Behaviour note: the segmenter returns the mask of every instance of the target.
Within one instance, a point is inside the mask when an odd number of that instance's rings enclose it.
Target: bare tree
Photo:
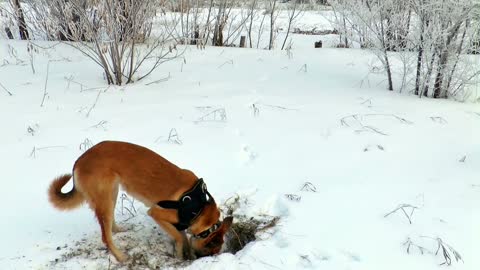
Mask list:
[[[480,71],[468,67],[472,65],[464,55],[472,50],[473,38],[476,30],[472,25],[475,19],[475,11],[479,4],[474,4],[472,0],[408,0],[404,1],[384,0],[330,0],[335,13],[334,24],[339,28],[344,36],[357,43],[363,48],[369,49],[376,54],[382,65],[387,76],[389,91],[394,89],[392,58],[398,58],[403,63],[401,90],[407,87],[409,74],[412,70],[416,71],[412,78],[412,87],[415,94],[421,96],[429,96],[435,98],[444,98],[455,96],[459,93],[466,93],[466,87],[480,75]],[[416,61],[412,61],[411,52],[415,52]]]
[[[275,25],[276,17],[278,16],[277,7],[277,0],[269,0],[269,6],[270,26],[269,44],[268,49],[271,50],[272,50],[274,46],[274,39]]]
[[[155,35],[151,35],[151,29],[159,2],[155,1],[115,0],[90,1],[84,0],[36,0],[32,5],[35,14],[48,22],[45,26],[46,33],[52,31],[51,25],[56,25],[55,31],[61,32],[61,40],[75,41],[65,43],[77,49],[96,63],[103,69],[107,83],[120,85],[124,83],[131,83],[137,80],[141,80],[147,76],[162,63],[179,55],[173,42],[173,32],[177,25],[177,21],[167,21],[167,17],[159,18],[159,28]],[[141,69],[142,75],[138,74]],[[149,68],[139,68],[147,66]]]
[[[472,0],[448,1],[418,0],[411,0],[412,6],[417,19],[416,21],[418,32],[416,42],[418,50],[416,65],[415,94],[420,96],[430,96],[434,98],[446,98],[450,96],[454,96],[463,91],[465,86],[480,73],[480,71],[468,68],[469,64],[462,55],[472,50],[468,47],[472,45],[467,39],[474,34],[471,22],[474,17],[474,5]]]
[[[285,46],[287,39],[288,39],[291,28],[297,18],[301,15],[303,10],[302,9],[300,2],[300,0],[292,0],[287,8],[288,16],[288,25],[285,38],[282,45],[281,50],[283,50]]]
[[[389,53],[393,43],[389,39],[389,33],[390,29],[388,24],[388,20],[392,20],[393,16],[389,16],[397,11],[399,6],[398,1],[392,0],[386,0],[382,1],[376,0],[364,0],[360,1],[344,0],[334,0],[330,2],[340,16],[341,21],[335,22],[343,27],[345,37],[350,34],[350,38],[365,44],[370,44],[372,50],[377,56],[387,74],[388,86],[388,90],[393,91],[393,83],[391,61]],[[366,29],[366,33],[361,33],[361,28]],[[346,39],[344,47],[348,47],[348,43]],[[363,28],[358,27],[360,24]],[[390,25],[394,22],[390,21]]]
[[[247,33],[249,41],[249,44],[250,48],[253,48],[252,39],[252,35],[253,23],[256,16],[258,12],[257,10],[258,8],[258,0],[251,0],[251,3],[248,9],[249,15],[249,24],[247,28]]]

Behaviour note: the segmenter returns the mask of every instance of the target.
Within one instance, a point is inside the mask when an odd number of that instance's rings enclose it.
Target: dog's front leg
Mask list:
[[[148,214],[166,231],[175,242],[175,247],[176,257],[180,259],[184,259],[184,252],[188,259],[191,257],[191,253],[189,244],[184,231],[179,231],[171,224],[179,222],[178,221],[176,210],[159,208],[161,207],[155,205],[148,210]]]

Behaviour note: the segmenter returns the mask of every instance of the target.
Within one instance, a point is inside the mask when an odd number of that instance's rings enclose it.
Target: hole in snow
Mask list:
[[[279,220],[279,217],[267,216],[258,217],[234,216],[234,221],[229,231],[225,237],[225,248],[224,252],[228,252],[234,254],[241,250],[249,243],[263,238],[267,235],[271,235],[273,233],[273,229],[277,224]]]
[[[234,217],[232,225],[230,229],[225,236],[224,252],[235,254],[244,248],[249,243],[258,240],[264,239],[270,236],[275,232],[274,230],[280,218],[278,216],[264,215],[248,216],[244,214],[237,214],[241,213],[251,205],[248,198],[236,195],[226,200],[223,204],[218,206],[226,216],[232,216]]]

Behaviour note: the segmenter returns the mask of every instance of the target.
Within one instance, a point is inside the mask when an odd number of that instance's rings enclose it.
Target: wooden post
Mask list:
[[[240,46],[241,48],[245,48],[246,38],[246,36],[241,36],[240,42]]]

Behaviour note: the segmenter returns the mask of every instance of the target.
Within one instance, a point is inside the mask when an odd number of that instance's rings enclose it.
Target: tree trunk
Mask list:
[[[29,38],[29,32],[28,32],[24,16],[23,11],[20,4],[20,0],[14,0],[13,3],[15,7],[16,11],[16,15],[19,29],[20,38],[23,40],[28,40]]]
[[[415,95],[420,95],[420,86],[421,72],[423,60],[424,44],[424,35],[425,27],[423,23],[424,22],[421,22],[420,37],[420,42],[418,50],[417,63],[416,79],[415,84]],[[428,22],[425,23],[428,25]]]
[[[423,47],[423,42],[421,41],[421,44],[418,50],[417,65],[416,77],[415,86],[415,95],[419,95],[420,85],[421,73],[423,53],[424,48]],[[421,36],[421,40],[423,39],[423,33]]]
[[[250,9],[250,23],[248,28],[248,32],[249,44],[250,48],[253,48],[252,39],[252,29],[254,17],[254,10],[256,7],[256,0],[254,0]]]
[[[270,35],[269,46],[269,50],[273,49],[273,43],[274,27],[275,21],[274,16],[276,5],[276,1],[278,0],[273,0],[273,4],[272,9],[270,15]]]
[[[344,42],[345,48],[349,48],[347,34],[347,30],[345,17],[343,17],[344,29],[345,29]]]
[[[394,34],[391,20],[388,18],[387,17],[386,24],[386,43],[385,41],[387,51],[396,51],[395,40],[395,36]]]
[[[222,46],[223,44],[223,28],[221,20],[223,20],[223,18],[222,11],[223,13],[226,7],[226,2],[223,2],[219,7],[217,16],[215,24],[213,37],[212,40],[212,45],[215,46]]]
[[[390,65],[388,55],[388,51],[386,50],[385,49],[384,54],[385,60],[387,72],[388,82],[388,89],[389,91],[393,91],[393,85],[392,74]]]
[[[430,82],[432,73],[433,71],[433,65],[435,61],[436,57],[436,53],[434,52],[432,56],[432,58],[430,62],[430,66],[428,68],[427,73],[424,80],[423,95],[423,96],[428,97],[429,87]]]
[[[448,62],[449,56],[449,47],[451,43],[455,40],[458,35],[458,32],[462,23],[463,22],[457,23],[452,28],[448,36],[439,56],[439,60],[436,77],[434,85],[434,93],[433,98],[446,98],[446,90],[443,86],[446,66]]]
[[[381,34],[381,38],[383,50],[384,63],[386,71],[387,71],[388,85],[388,89],[389,91],[393,91],[393,82],[391,69],[389,61],[387,44],[386,43],[386,38],[384,25],[383,20],[383,18],[381,18],[380,26]]]
[[[281,50],[283,50],[287,40],[289,36],[290,30],[294,19],[296,15],[297,1],[300,1],[298,0],[293,0],[294,2],[293,9],[289,12],[292,12],[289,18],[287,32],[281,48]]]
[[[467,30],[469,27],[469,20],[467,20],[465,24],[465,26],[460,43],[457,48],[456,55],[457,53],[456,58],[457,56],[455,63],[452,68],[450,73],[446,80],[447,82],[446,91],[448,91],[450,89],[452,80],[458,64],[459,60],[461,56],[462,51],[466,36]]]

